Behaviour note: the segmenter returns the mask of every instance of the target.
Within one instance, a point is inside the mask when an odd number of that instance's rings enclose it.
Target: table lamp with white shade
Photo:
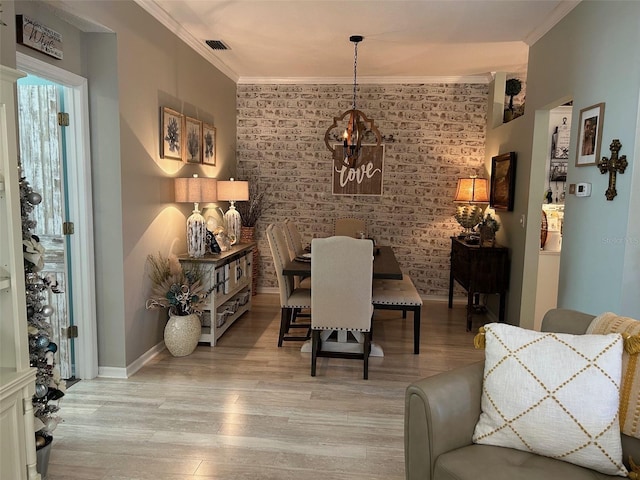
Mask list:
[[[241,223],[241,214],[235,209],[235,201],[249,201],[249,185],[248,181],[237,181],[232,178],[228,181],[218,181],[217,186],[217,194],[218,200],[229,201],[231,205],[224,215],[224,219],[228,233],[232,239],[232,245],[237,243],[240,239]]]
[[[211,203],[217,201],[217,183],[216,179],[203,177],[194,174],[192,178],[175,178],[175,201],[183,203],[194,203],[194,210],[187,220],[187,243],[188,253],[190,257],[196,258],[204,256],[206,252],[207,241],[206,239],[207,235],[206,222],[199,210],[199,203]]]
[[[477,176],[471,176],[468,178],[459,178],[458,181],[454,202],[459,204],[457,207],[455,217],[458,223],[465,229],[461,236],[468,237],[471,233],[473,228],[481,222],[483,217],[483,210],[478,204],[489,204],[489,193],[488,180],[483,178],[477,178]]]

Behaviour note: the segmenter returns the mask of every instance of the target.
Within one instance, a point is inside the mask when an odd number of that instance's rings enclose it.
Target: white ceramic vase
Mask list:
[[[199,316],[195,314],[181,316],[170,316],[164,331],[164,339],[166,347],[173,356],[180,357],[189,355],[196,349],[201,333],[201,324]]]

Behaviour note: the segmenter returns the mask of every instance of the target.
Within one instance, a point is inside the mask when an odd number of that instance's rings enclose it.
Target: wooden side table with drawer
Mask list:
[[[474,294],[499,294],[499,321],[504,323],[506,293],[509,283],[509,249],[501,246],[490,247],[477,245],[471,245],[456,237],[451,237],[452,242],[448,308],[452,308],[454,279],[468,292],[467,311],[467,331],[471,331]]]

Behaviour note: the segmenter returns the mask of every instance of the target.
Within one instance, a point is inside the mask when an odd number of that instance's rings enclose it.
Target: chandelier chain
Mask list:
[[[358,42],[354,42],[354,75],[353,96],[353,110],[356,110],[356,103],[357,81],[357,60]]]

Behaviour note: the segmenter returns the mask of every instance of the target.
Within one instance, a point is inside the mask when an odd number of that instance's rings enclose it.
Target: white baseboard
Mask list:
[[[105,378],[128,378],[133,375],[156,356],[166,348],[163,340],[137,359],[131,364],[125,368],[113,367],[99,367],[98,373],[98,377]]]
[[[126,368],[114,367],[108,367],[98,366],[98,377],[101,378],[121,378],[119,379],[127,378]]]

